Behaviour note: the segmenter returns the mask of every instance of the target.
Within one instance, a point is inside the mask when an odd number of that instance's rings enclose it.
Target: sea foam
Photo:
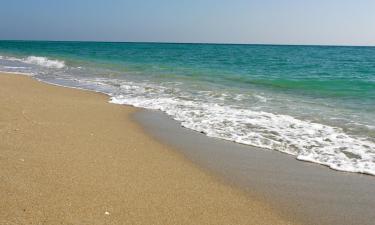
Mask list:
[[[179,122],[185,127],[203,133],[208,136],[227,140],[239,143],[282,152],[293,155],[299,160],[308,161],[325,165],[335,170],[375,175],[375,143],[362,137],[347,135],[343,129],[305,120],[298,119],[288,115],[283,115],[243,108],[234,107],[213,102],[201,101],[204,97],[198,98],[189,96],[185,93],[181,93],[177,90],[167,90],[165,87],[132,83],[118,82],[122,84],[118,93],[112,96],[111,103],[126,104],[144,108],[163,111]]]
[[[65,67],[65,62],[60,60],[56,60],[47,58],[48,57],[33,56],[29,56],[25,58],[19,58],[7,56],[0,56],[0,60],[4,60],[11,61],[20,62],[22,63],[36,65],[47,68],[61,69]]]
[[[52,60],[45,57],[31,56],[30,56],[25,59],[22,61],[29,64],[33,64],[49,68],[53,68],[60,69],[65,67],[65,63],[64,61],[56,60]]]

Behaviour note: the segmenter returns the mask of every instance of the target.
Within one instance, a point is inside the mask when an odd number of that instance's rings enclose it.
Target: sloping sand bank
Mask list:
[[[0,224],[166,224],[290,224],[262,202],[256,201],[240,191],[225,184],[198,168],[172,149],[147,136],[139,126],[130,119],[130,115],[138,109],[107,103],[109,97],[96,93],[53,86],[36,81],[26,76],[0,74]]]

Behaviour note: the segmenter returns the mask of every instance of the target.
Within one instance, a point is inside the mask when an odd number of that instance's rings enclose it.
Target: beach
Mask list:
[[[375,1],[365,0],[358,3],[354,1],[213,1],[110,1],[48,1],[5,1],[1,3],[0,31],[0,225],[120,225],[124,224],[167,225],[375,225],[375,32],[373,28]]]
[[[375,175],[375,85],[373,81],[375,72],[373,57],[375,49],[370,47],[298,46],[207,44],[120,43],[97,42],[0,41],[0,71],[29,74],[35,79],[62,86],[79,88],[107,94],[111,103],[134,106],[140,108],[163,112],[184,127],[204,134],[210,137],[289,154],[297,159],[327,166],[334,170]]]
[[[293,218],[306,225],[330,225],[334,224],[347,225],[373,225],[375,218],[373,211],[375,204],[375,180],[372,176],[361,174],[339,172],[317,164],[295,160],[292,156],[277,152],[207,137],[203,134],[182,127],[177,122],[160,112],[144,110],[133,115],[135,120],[153,137],[173,147],[194,163],[210,171],[215,175],[222,178],[228,183],[250,193],[257,198],[269,204],[287,218]]]
[[[55,86],[39,82],[27,76],[0,73],[0,197],[2,201],[0,208],[0,224],[257,224],[297,224],[294,218],[282,216],[268,204],[224,182],[203,169],[198,167],[173,148],[156,140],[144,132],[143,128],[131,119],[133,114],[140,110],[133,107],[108,103],[108,96],[98,93]]]

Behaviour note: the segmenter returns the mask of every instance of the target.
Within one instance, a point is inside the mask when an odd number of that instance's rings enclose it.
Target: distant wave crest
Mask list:
[[[5,56],[0,56],[0,60],[16,61],[19,62],[29,64],[36,65],[47,68],[61,69],[65,67],[66,66],[64,61],[60,60],[56,60],[47,58],[48,57],[34,56],[29,56],[25,58],[20,58]]]
[[[52,60],[45,57],[31,56],[30,56],[25,59],[22,61],[29,64],[33,64],[45,67],[52,68],[60,69],[66,66],[64,61],[56,60]]]

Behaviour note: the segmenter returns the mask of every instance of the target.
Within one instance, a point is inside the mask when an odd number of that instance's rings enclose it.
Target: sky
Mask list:
[[[238,43],[261,44],[307,44],[330,45],[375,45],[375,0],[0,0],[0,40],[66,40],[89,41],[132,41],[139,42]]]

